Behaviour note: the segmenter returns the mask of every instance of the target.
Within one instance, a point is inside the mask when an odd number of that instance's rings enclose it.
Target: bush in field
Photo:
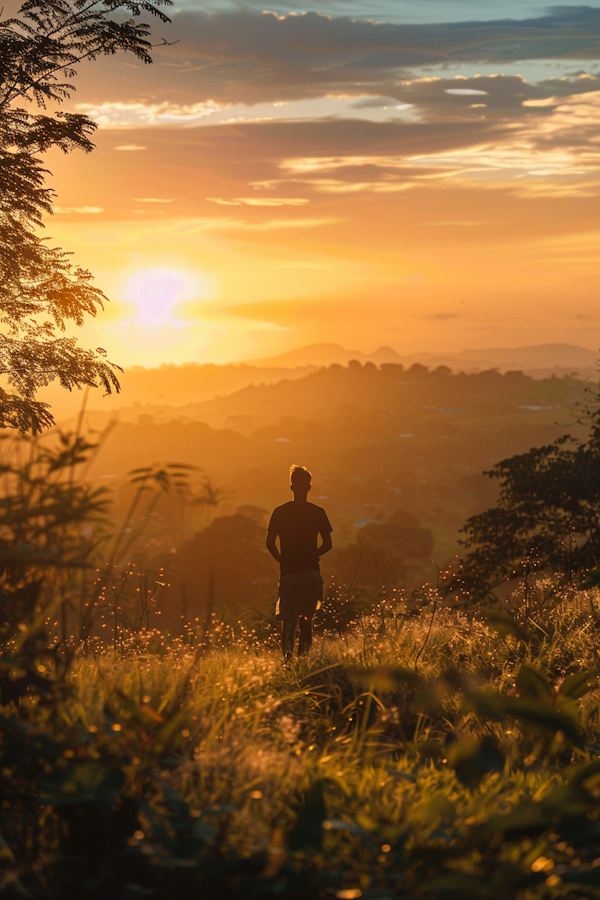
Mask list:
[[[537,572],[560,572],[567,583],[576,574],[597,567],[600,559],[600,411],[590,413],[591,428],[588,440],[582,443],[566,435],[549,445],[533,449],[498,463],[486,474],[500,482],[500,496],[496,506],[469,519],[462,530],[464,536],[463,543],[469,552],[463,560],[463,571],[455,586],[463,588],[477,600],[491,594],[501,585],[514,578],[528,578]]]
[[[265,549],[265,527],[249,515],[237,513],[229,516],[218,516],[206,527],[180,546],[176,552],[164,558],[165,575],[171,587],[165,596],[165,611],[172,616],[180,601],[180,592],[184,590],[190,617],[203,619],[226,608],[236,615],[262,605],[266,598],[271,598],[273,609],[277,588],[277,570],[271,557]]]
[[[347,586],[354,584],[366,587],[406,587],[413,588],[422,583],[432,573],[429,558],[433,551],[433,536],[430,530],[420,526],[419,520],[412,514],[399,510],[384,522],[369,522],[358,529],[355,542],[333,551],[323,561],[323,567],[327,574],[331,574],[336,582]]]
[[[107,492],[74,478],[76,470],[95,446],[77,434],[60,434],[53,445],[41,445],[33,438],[3,436],[0,446],[3,451],[0,462],[0,642],[2,649],[0,702],[24,696],[35,684],[39,688],[47,683],[45,660],[48,656],[57,666],[67,637],[65,625],[69,608],[77,612],[82,629],[88,621],[89,607],[85,593],[81,593],[82,575],[102,539],[108,502]],[[50,649],[50,628],[55,638],[55,649]],[[54,625],[61,626],[57,639]]]

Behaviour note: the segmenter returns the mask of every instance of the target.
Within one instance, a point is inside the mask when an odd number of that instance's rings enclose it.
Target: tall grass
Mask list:
[[[318,637],[310,655],[284,667],[278,651],[247,637],[213,649],[195,648],[152,632],[133,635],[130,646],[81,654],[71,670],[72,689],[61,710],[62,770],[55,760],[50,781],[40,788],[47,801],[45,825],[51,844],[40,848],[53,896],[65,896],[76,887],[82,896],[128,896],[193,897],[201,887],[207,896],[363,897],[485,897],[597,896],[600,848],[596,786],[600,748],[599,693],[591,675],[582,701],[557,696],[558,685],[570,674],[595,667],[598,657],[594,596],[573,591],[536,625],[529,640],[503,636],[480,620],[452,610],[439,610],[425,646],[432,610],[413,620],[366,617],[341,636]],[[93,793],[113,772],[121,773],[112,801],[113,828],[120,828],[122,848],[98,866],[91,860],[68,867],[75,826],[90,827],[89,817],[61,818],[61,809],[103,800]],[[549,696],[530,697],[529,715],[494,708],[494,699],[513,695],[525,671],[547,679]],[[48,734],[48,719],[42,706],[28,712],[35,731]],[[24,866],[23,884],[33,883],[40,856]],[[124,827],[114,815],[129,803],[129,827]],[[564,716],[565,734],[552,716]]]

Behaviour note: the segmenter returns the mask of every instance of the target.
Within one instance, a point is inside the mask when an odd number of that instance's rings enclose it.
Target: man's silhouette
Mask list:
[[[312,642],[312,617],[322,601],[323,583],[319,568],[319,558],[332,548],[331,532],[332,528],[324,509],[308,502],[307,496],[311,488],[311,474],[305,467],[292,466],[290,472],[294,499],[276,508],[273,512],[269,523],[266,542],[267,549],[280,565],[279,595],[275,617],[282,622],[282,646],[285,661],[289,660],[293,653],[296,628],[299,624],[299,634],[298,656],[308,653]],[[275,542],[279,536],[279,550]],[[321,544],[317,545],[320,534]]]

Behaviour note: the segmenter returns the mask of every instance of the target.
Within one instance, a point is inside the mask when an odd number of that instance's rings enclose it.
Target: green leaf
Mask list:
[[[452,802],[442,793],[437,793],[414,808],[411,814],[411,819],[433,827],[438,825],[451,824],[455,821],[457,812],[456,805]]]
[[[552,826],[554,820],[535,805],[528,803],[523,804],[505,815],[493,815],[482,826],[488,833],[503,833],[506,837],[517,838],[523,836],[540,834]]]
[[[505,702],[505,711],[523,724],[546,731],[554,735],[557,731],[561,731],[574,742],[578,743],[582,737],[579,724],[570,716],[549,705],[526,699],[513,697],[506,697]]]
[[[558,697],[566,697],[572,699],[578,699],[597,687],[598,679],[598,674],[593,671],[583,671],[581,672],[572,674],[566,677],[561,685],[558,692]]]
[[[587,590],[600,585],[600,568],[596,567],[595,568],[588,570],[584,577],[581,581],[578,586],[582,590]]]
[[[518,692],[520,698],[535,700],[552,703],[554,695],[551,687],[548,681],[542,673],[535,669],[523,664],[518,674],[516,680],[516,685]]]
[[[465,708],[470,708],[476,713],[479,718],[491,721],[502,721],[506,716],[506,696],[490,688],[469,692],[465,697]]]
[[[175,739],[177,730],[185,720],[187,715],[187,710],[184,708],[172,716],[165,724],[161,726],[154,737],[152,745],[152,750],[153,754],[159,755],[165,752],[171,741]]]
[[[414,686],[421,683],[422,679],[417,673],[410,669],[402,667],[386,666],[379,666],[372,669],[367,669],[363,670],[359,673],[359,677],[362,683],[370,690],[382,693],[388,693],[398,690],[404,686]]]
[[[486,775],[493,771],[502,772],[504,768],[505,760],[503,755],[493,739],[486,735],[481,741],[470,739],[465,739],[454,742],[448,749],[448,762],[453,767],[460,782],[470,788],[476,787]]]
[[[416,742],[415,747],[420,756],[424,758],[439,761],[445,756],[446,750],[444,746],[440,741],[430,740]]]
[[[501,608],[490,608],[482,611],[482,616],[489,628],[504,637],[508,636],[512,636],[519,640],[529,641],[529,636],[525,630],[521,627],[507,611]]]

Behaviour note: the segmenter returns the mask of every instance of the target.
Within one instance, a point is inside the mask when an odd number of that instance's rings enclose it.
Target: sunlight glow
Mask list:
[[[181,301],[187,298],[189,291],[186,276],[176,271],[165,269],[145,269],[132,276],[127,282],[124,289],[124,297],[138,308],[137,324],[149,327],[160,327],[166,325],[179,325],[184,324],[173,318],[173,309]]]

